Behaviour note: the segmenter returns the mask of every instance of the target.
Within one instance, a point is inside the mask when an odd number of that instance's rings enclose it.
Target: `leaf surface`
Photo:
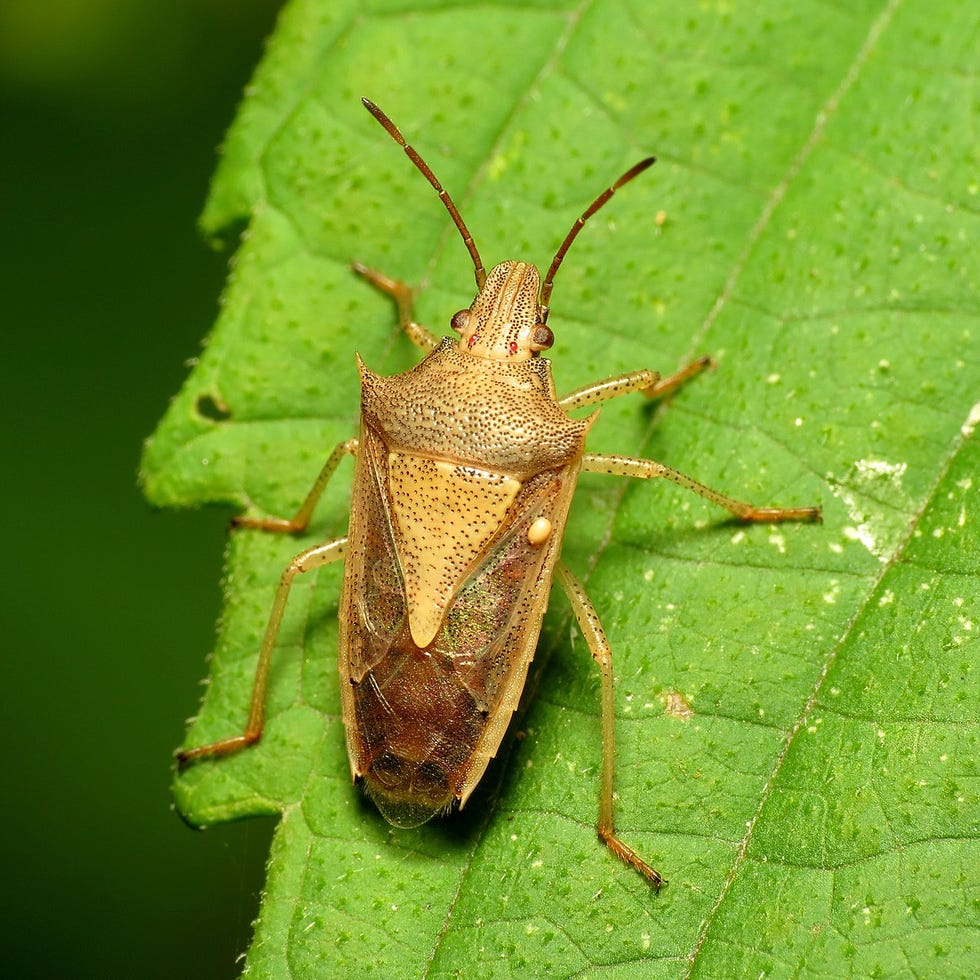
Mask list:
[[[558,277],[552,304],[555,374],[561,390],[641,366],[668,373],[698,352],[714,354],[720,370],[695,380],[658,412],[630,398],[604,407],[589,448],[659,458],[717,489],[761,504],[823,504],[825,525],[742,528],[678,488],[583,476],[566,537],[565,559],[585,579],[616,653],[618,830],[670,880],[658,897],[595,841],[600,745],[597,674],[561,600],[548,613],[521,723],[462,815],[411,831],[390,828],[351,784],[338,705],[335,617],[341,570],[330,567],[295,585],[273,663],[265,737],[254,749],[190,768],[175,784],[180,811],[202,826],[258,813],[282,813],[247,971],[250,976],[494,976],[971,975],[977,959],[977,745],[978,343],[974,18],[966,2],[701,6],[615,2],[459,4],[293,1],[287,8],[228,137],[203,223],[208,235],[228,237],[244,226],[220,318],[202,356],[145,450],[143,481],[152,502],[174,507],[222,500],[285,516],[299,504],[331,447],[357,431],[356,349],[374,371],[402,371],[416,359],[386,300],[348,271],[353,258],[418,286],[417,317],[439,333],[473,295],[467,254],[430,187],[358,104],[362,94],[381,104],[452,192],[488,263],[521,257],[545,266],[572,221],[598,192],[637,159],[655,151],[658,166],[622,191],[581,234]],[[207,696],[186,744],[200,744],[242,730],[261,636],[280,571],[300,548],[345,532],[350,466],[345,463],[301,540],[237,531],[229,542],[225,608]]]

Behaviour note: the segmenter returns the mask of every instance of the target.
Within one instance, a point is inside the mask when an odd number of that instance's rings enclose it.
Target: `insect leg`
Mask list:
[[[585,453],[583,459],[582,471],[626,476],[641,479],[665,478],[686,489],[693,491],[743,520],[753,522],[774,522],[795,520],[819,522],[822,518],[820,506],[798,507],[758,507],[726,496],[698,482],[677,470],[656,461],[620,455]]]
[[[555,574],[567,596],[576,619],[592,655],[601,672],[601,709],[603,748],[599,816],[597,826],[598,837],[617,856],[645,876],[658,891],[662,881],[662,876],[617,836],[614,827],[614,777],[615,746],[614,739],[615,715],[612,651],[597,614],[582,585],[564,563],[560,561],[555,565]]]
[[[665,378],[659,378],[656,383],[642,392],[647,397],[653,399],[664,397],[676,390],[689,380],[707,369],[717,367],[715,362],[709,355],[701,355],[673,374]]]
[[[559,405],[566,411],[581,408],[606,401],[629,393],[638,392],[651,399],[663,397],[673,392],[687,381],[707,368],[714,366],[714,362],[708,355],[703,355],[665,379],[656,372],[644,369],[608,378],[576,389],[559,400]]]
[[[432,332],[414,320],[413,313],[413,297],[411,288],[405,283],[391,278],[380,272],[355,261],[352,265],[352,269],[381,291],[392,297],[396,304],[399,320],[399,325],[414,345],[426,353],[438,346],[440,340]]]
[[[356,455],[359,441],[355,438],[338,444],[331,453],[304,501],[291,519],[269,517],[263,518],[243,516],[238,516],[233,519],[234,525],[276,532],[290,533],[303,531],[307,527],[317,503],[331,477],[345,455]]]
[[[348,538],[342,537],[314,546],[294,557],[282,574],[260,651],[252,692],[249,715],[245,730],[240,734],[205,745],[182,750],[177,753],[178,768],[201,758],[230,754],[259,740],[264,726],[265,703],[271,657],[279,631],[292,581],[298,574],[310,571],[342,558],[345,552]]]

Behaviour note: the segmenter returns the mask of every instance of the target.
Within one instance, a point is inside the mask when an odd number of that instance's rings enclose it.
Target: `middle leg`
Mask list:
[[[822,521],[822,514],[820,506],[792,507],[759,507],[737,500],[712,489],[675,469],[657,461],[619,455],[592,453],[585,453],[583,459],[582,471],[624,476],[641,479],[664,478],[705,498],[745,521],[765,523],[796,520],[807,521]]]

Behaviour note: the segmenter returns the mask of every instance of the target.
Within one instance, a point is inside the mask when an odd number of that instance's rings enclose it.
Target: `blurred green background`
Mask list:
[[[275,0],[171,0],[5,0],[0,6],[0,185],[2,189],[3,449],[4,577],[2,683],[7,750],[2,837],[4,852],[3,974],[12,977],[224,977],[237,975],[256,909],[272,822],[255,821],[203,834],[186,828],[170,806],[171,753],[181,740],[186,716],[196,710],[218,609],[225,512],[152,513],[135,486],[141,441],[153,429],[214,318],[228,260],[204,246],[195,228],[222,137],[281,5]]]

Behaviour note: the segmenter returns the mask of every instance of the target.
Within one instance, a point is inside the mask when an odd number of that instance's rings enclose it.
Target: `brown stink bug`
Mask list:
[[[239,750],[261,738],[270,661],[294,576],[344,558],[345,574],[339,613],[343,714],[351,771],[389,822],[410,828],[465,804],[497,751],[522,693],[554,577],[561,585],[601,673],[602,761],[598,837],[657,887],[661,876],[615,833],[613,815],[614,707],[612,655],[600,621],[582,586],[560,558],[565,522],[580,471],[644,478],[665,478],[708,499],[744,521],[820,520],[819,507],[758,508],[723,495],[656,461],[586,452],[584,441],[598,413],[577,420],[566,413],[635,391],[653,399],[669,392],[711,363],[705,356],[666,379],[644,369],[597,382],[557,399],[549,361],[539,355],[553,345],[548,306],[556,271],[584,223],[622,186],[654,163],[645,158],[595,199],[569,230],[541,283],[536,266],[513,259],[498,264],[487,274],[463,219],[434,174],[381,110],[365,98],[364,104],[438,192],[473,258],[478,294],[469,308],[453,314],[450,324],[459,337],[438,339],[412,317],[412,293],[406,285],[356,263],[355,270],[396,301],[401,329],[427,355],[415,368],[389,378],[374,374],[358,359],[362,392],[360,434],[335,448],[293,519],[240,517],[238,526],[293,533],[306,528],[322,491],[345,454],[357,456],[348,535],[310,548],[295,556],[282,575],[258,660],[248,722],[243,734],[179,752],[180,764]]]

